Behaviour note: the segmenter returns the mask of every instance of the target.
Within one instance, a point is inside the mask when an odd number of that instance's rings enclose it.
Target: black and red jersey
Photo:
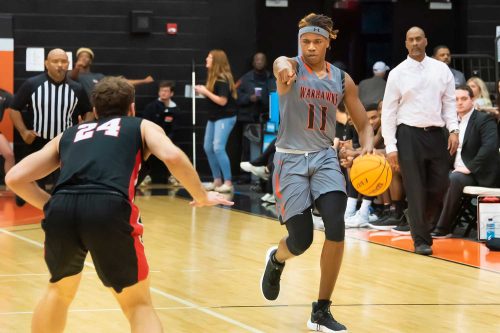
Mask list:
[[[143,149],[142,137],[140,126],[143,119],[123,116],[106,118],[80,124],[67,129],[62,135],[59,145],[59,151],[61,163],[60,177],[54,189],[54,193],[62,189],[74,189],[83,191],[104,189],[121,193],[130,200],[133,200],[138,174],[142,163]]]

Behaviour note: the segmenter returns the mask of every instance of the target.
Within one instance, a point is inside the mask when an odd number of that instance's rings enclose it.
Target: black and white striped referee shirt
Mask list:
[[[78,119],[78,115],[84,116],[85,113],[91,111],[91,107],[87,95],[80,84],[74,81],[67,79],[59,83],[54,82],[46,73],[27,79],[21,86],[15,95],[11,108],[20,111],[28,106],[29,110],[33,115],[33,130],[41,137],[45,139],[52,139],[67,128],[72,126]]]

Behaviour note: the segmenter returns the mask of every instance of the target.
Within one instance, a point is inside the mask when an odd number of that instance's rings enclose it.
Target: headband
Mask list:
[[[328,39],[330,39],[330,35],[328,31],[320,27],[316,26],[307,26],[300,29],[298,35],[300,39],[300,36],[305,33],[313,33],[318,34]]]

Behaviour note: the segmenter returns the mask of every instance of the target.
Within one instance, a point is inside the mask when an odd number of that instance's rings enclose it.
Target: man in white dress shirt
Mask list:
[[[458,122],[455,106],[454,77],[445,63],[426,56],[425,50],[427,43],[424,31],[418,27],[412,27],[407,31],[405,45],[408,51],[408,57],[390,72],[386,87],[382,112],[382,133],[386,147],[387,159],[394,170],[400,169],[407,195],[409,217],[411,233],[416,253],[424,255],[432,255],[432,239],[430,232],[438,217],[438,212],[448,185],[449,156],[457,151],[458,143]],[[450,134],[447,141],[444,126],[449,130]]]

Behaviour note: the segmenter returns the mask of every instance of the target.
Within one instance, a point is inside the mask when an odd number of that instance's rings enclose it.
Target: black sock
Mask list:
[[[329,300],[318,300],[318,302],[314,305],[316,305],[314,310],[315,312],[319,310],[320,309],[325,309],[329,307],[331,303],[331,301]]]
[[[403,213],[404,207],[405,202],[403,201],[393,201],[393,202],[395,206],[396,212],[400,217]]]
[[[271,262],[276,265],[282,265],[285,263],[281,263],[276,259],[275,255],[277,251],[275,251],[271,256]]]

